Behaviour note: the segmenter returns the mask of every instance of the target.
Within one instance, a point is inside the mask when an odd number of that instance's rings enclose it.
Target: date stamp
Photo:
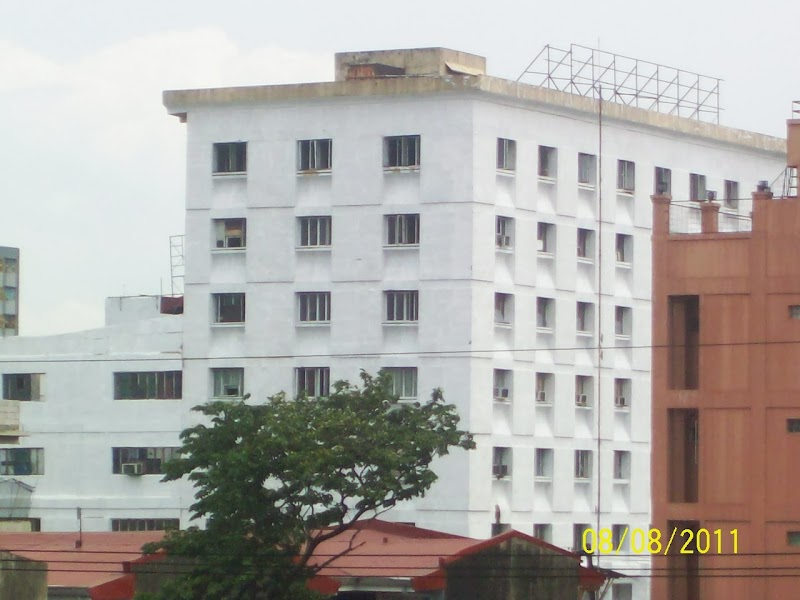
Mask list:
[[[725,533],[722,529],[709,530],[704,528],[694,529],[674,527],[670,532],[652,528],[647,530],[638,528],[630,529],[626,527],[618,531],[607,528],[596,529],[588,528],[583,531],[582,540],[582,550],[588,554],[619,554],[629,545],[631,554],[667,555],[671,552],[685,555],[702,554],[721,554],[725,553],[738,554],[738,529],[732,529]]]

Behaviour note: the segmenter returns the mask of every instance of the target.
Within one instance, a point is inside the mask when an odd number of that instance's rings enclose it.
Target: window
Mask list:
[[[594,245],[595,231],[579,228],[577,231],[577,257],[580,259],[593,260],[594,256]]]
[[[506,478],[510,476],[511,468],[511,449],[506,447],[493,447],[493,476],[498,479]]]
[[[697,502],[699,485],[698,474],[699,450],[699,414],[697,409],[667,409],[667,443],[665,444],[667,452],[667,478],[670,502],[689,503]]]
[[[592,470],[592,450],[575,450],[574,457],[575,461],[574,468],[574,475],[576,479],[587,479],[591,478]]]
[[[632,311],[630,307],[616,306],[615,309],[615,335],[618,337],[630,337],[632,329],[631,323],[632,319],[631,313]]]
[[[628,451],[615,450],[613,457],[613,478],[616,480],[630,480],[631,464],[631,453]]]
[[[502,293],[495,293],[494,310],[494,320],[495,324],[508,325],[512,322],[513,302],[513,295]]]
[[[44,449],[40,448],[0,448],[0,475],[44,475]]]
[[[594,308],[593,304],[584,302],[577,302],[576,328],[578,333],[591,334],[593,331],[593,326]]]
[[[539,479],[552,479],[553,475],[553,450],[548,448],[538,448],[535,450],[534,473],[535,477]]]
[[[497,141],[497,170],[513,171],[515,170],[516,160],[516,142],[510,139],[498,138]]]
[[[0,258],[0,272],[4,272],[10,274],[15,274],[17,271],[18,263],[17,259],[11,258],[6,258],[4,259]]]
[[[800,320],[800,305],[790,305],[789,308],[789,318],[792,319]]]
[[[616,236],[615,249],[616,247],[616,259],[617,263],[628,264],[632,263],[632,253],[633,239],[631,235],[621,234],[617,233]]]
[[[215,240],[216,248],[244,248],[246,245],[246,219],[241,218],[237,219],[214,219]]]
[[[690,201],[705,201],[706,197],[706,176],[698,174],[690,173]]]
[[[635,162],[623,160],[618,160],[617,165],[617,189],[622,192],[633,193],[635,190]]]
[[[787,420],[787,432],[792,433],[800,433],[800,418],[791,418]]]
[[[537,373],[535,380],[535,399],[537,404],[550,404],[554,395],[554,375],[551,373]]]
[[[395,367],[382,369],[391,377],[391,387],[389,392],[392,396],[396,396],[403,400],[415,400],[417,397],[417,389],[418,371],[416,367],[404,367],[400,368]]]
[[[326,323],[330,321],[331,300],[331,296],[330,292],[302,292],[297,294],[299,315],[298,318],[301,323]]]
[[[557,149],[552,147],[543,146],[539,146],[539,156],[538,173],[539,177],[556,179],[557,174]]]
[[[328,397],[330,390],[330,369],[327,367],[300,367],[295,369],[296,377],[296,395],[300,395],[304,394],[309,397]]]
[[[25,374],[5,374],[2,376],[3,384],[3,399],[7,400],[30,401],[36,401],[44,399],[44,374],[29,373]]]
[[[298,172],[309,172],[330,171],[332,167],[332,139],[316,139],[312,140],[298,140],[297,168]]]
[[[621,549],[621,546],[623,542],[623,536],[626,540],[628,538],[627,525],[619,524],[612,524],[612,542],[613,550]]]
[[[175,447],[113,447],[112,452],[112,473],[117,474],[135,475],[158,474],[164,474],[163,465],[177,456],[179,448]]]
[[[575,375],[575,402],[576,406],[583,407],[589,406],[593,390],[593,379],[591,376]]]
[[[508,217],[496,216],[496,248],[501,249],[511,249],[513,246],[513,219]]]
[[[213,384],[213,398],[240,398],[244,396],[243,386],[244,378],[244,368],[211,368]]]
[[[698,389],[699,374],[699,296],[669,296],[668,303],[668,371],[670,389]]]
[[[180,399],[182,395],[182,371],[164,371],[162,372],[120,372],[114,373],[114,398],[118,400],[125,399]]]
[[[537,250],[541,253],[553,253],[555,250],[555,224],[540,222],[537,227]]]
[[[724,201],[725,207],[733,209],[738,208],[739,192],[739,183],[735,181],[725,180],[724,183]]]
[[[591,529],[591,525],[587,524],[573,524],[573,551],[575,552],[592,551],[592,543],[594,536],[585,532]]]
[[[418,319],[418,291],[396,291],[392,290],[385,292],[386,314],[386,321],[395,323],[410,322],[416,322]]]
[[[553,329],[554,323],[554,300],[551,298],[538,297],[537,300],[537,328],[544,329]]]
[[[217,143],[213,144],[214,164],[213,174],[232,174],[245,173],[247,164],[247,142],[231,142],[229,143]]]
[[[420,238],[420,214],[397,214],[395,215],[386,215],[387,234],[386,241],[387,245],[391,246],[404,245],[418,245]]]
[[[299,229],[300,247],[313,247],[330,246],[332,237],[332,225],[330,216],[312,216],[308,217],[298,217]]]
[[[494,369],[493,374],[493,398],[498,401],[506,401],[511,398],[512,382],[512,371],[503,369]]]
[[[421,142],[419,134],[409,136],[396,136],[384,138],[384,169],[409,168],[419,168],[421,163],[420,158]]]
[[[171,518],[123,518],[121,519],[111,519],[111,527],[112,531],[155,531],[178,530],[180,526],[180,520]]]
[[[533,533],[533,537],[546,542],[552,543],[552,528],[551,524],[534,524]]]
[[[657,195],[666,195],[671,194],[671,169],[660,167],[655,167],[654,186],[654,193]]]
[[[582,185],[594,187],[596,184],[597,173],[596,164],[596,156],[594,155],[579,153],[578,156],[578,183]]]
[[[219,294],[213,294],[214,302],[214,323],[243,323],[245,320],[245,293],[221,293]]]
[[[792,546],[800,546],[800,531],[787,531],[787,545]]]
[[[627,408],[630,406],[631,390],[631,379],[616,378],[614,381],[614,404],[616,408]]]

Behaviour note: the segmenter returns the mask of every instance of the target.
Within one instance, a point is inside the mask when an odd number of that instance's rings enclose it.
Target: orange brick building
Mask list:
[[[718,223],[719,204],[700,202],[702,233],[690,234],[670,233],[670,210],[675,210],[668,197],[653,197],[653,328],[652,469],[653,526],[662,532],[660,556],[653,556],[652,600],[724,600],[800,597],[800,413],[800,200],[797,196],[796,175],[800,160],[800,119],[789,120],[786,196],[776,198],[763,182],[753,196],[752,231],[719,233]]]

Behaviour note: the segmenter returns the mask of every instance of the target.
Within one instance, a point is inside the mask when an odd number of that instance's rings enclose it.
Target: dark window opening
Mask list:
[[[699,453],[699,417],[697,409],[668,409],[668,436],[667,449],[669,502],[693,503],[698,501]]]
[[[670,296],[668,307],[669,328],[668,351],[668,372],[670,389],[679,390],[698,389],[699,381],[699,296]]]

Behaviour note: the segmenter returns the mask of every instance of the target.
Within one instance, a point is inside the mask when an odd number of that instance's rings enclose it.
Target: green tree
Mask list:
[[[475,448],[471,434],[458,428],[459,418],[453,405],[446,404],[438,388],[426,403],[404,404],[390,394],[391,376],[383,372],[376,377],[361,372],[361,387],[338,381],[329,397],[289,399],[281,392],[261,405],[245,401],[213,401],[194,408],[211,421],[182,431],[182,447],[178,458],[166,464],[165,482],[187,477],[196,484],[196,500],[191,507],[193,518],[205,518],[205,527],[167,533],[164,541],[145,548],[150,552],[165,550],[172,561],[183,561],[185,574],[166,583],[155,597],[169,600],[242,599],[297,600],[310,597],[304,584],[319,566],[309,562],[316,546],[353,526],[360,519],[376,516],[403,500],[423,496],[437,478],[429,466],[435,457],[446,455],[452,447]]]

